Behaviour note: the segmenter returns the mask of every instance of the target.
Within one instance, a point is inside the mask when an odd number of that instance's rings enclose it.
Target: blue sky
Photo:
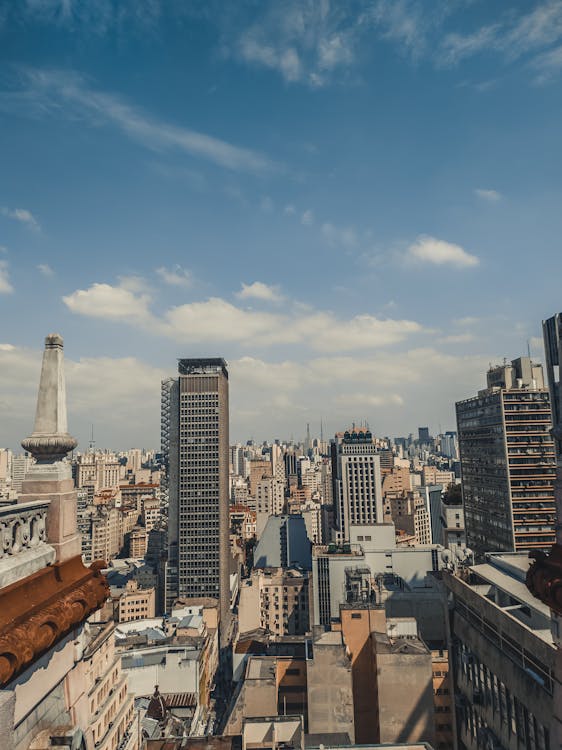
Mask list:
[[[0,363],[0,444],[15,446],[31,427],[43,335],[56,330],[65,336],[70,428],[84,444],[93,422],[98,444],[117,447],[158,445],[160,378],[173,373],[178,356],[223,355],[231,367],[231,439],[303,436],[307,420],[317,430],[322,416],[328,432],[366,418],[377,434],[402,434],[428,423],[434,431],[454,428],[454,403],[482,387],[487,363],[524,354],[529,340],[533,354],[542,358],[539,321],[560,309],[562,206],[560,130],[562,107],[562,3],[388,0],[240,2],[27,0],[0,3]]]

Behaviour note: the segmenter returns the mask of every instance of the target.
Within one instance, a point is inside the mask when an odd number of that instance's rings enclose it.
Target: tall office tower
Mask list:
[[[180,359],[178,365],[179,376],[163,383],[162,438],[167,466],[168,518],[168,557],[166,589],[166,606],[168,611],[175,598],[210,597],[220,600],[222,627],[226,625],[230,602],[229,581],[229,520],[228,516],[229,476],[229,430],[228,373],[225,361],[219,358],[205,359]]]
[[[428,444],[430,441],[429,427],[418,427],[418,439],[420,444]]]
[[[554,542],[555,528],[554,483],[556,469],[553,440],[550,434],[551,416],[549,393],[544,384],[542,366],[524,356],[487,372],[487,389],[480,391],[477,396],[456,404],[467,544],[479,557],[489,551],[525,551],[547,549]]]
[[[370,525],[383,522],[382,483],[381,478],[380,457],[370,431],[364,428],[354,428],[343,433],[337,433],[334,444],[335,464],[334,489],[336,524],[336,540],[340,542],[349,541],[350,525]]]
[[[457,437],[456,432],[451,431],[447,431],[444,435],[441,435],[441,453],[449,458],[456,459],[458,455]]]

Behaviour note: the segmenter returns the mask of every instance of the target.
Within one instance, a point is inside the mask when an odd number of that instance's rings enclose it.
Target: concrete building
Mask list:
[[[307,535],[305,523],[303,518],[299,513],[279,516],[270,516],[261,537],[254,551],[254,568],[287,568],[296,566],[306,570],[311,570],[311,543]]]
[[[219,600],[225,627],[228,619],[230,599],[229,574],[229,439],[228,373],[224,359],[181,359],[178,364],[179,376],[164,384],[162,417],[163,441],[167,451],[169,507],[168,520],[168,565],[169,571],[166,596],[168,608],[177,597],[213,597]]]
[[[250,578],[244,580],[240,589],[240,597],[238,609],[238,631],[242,633],[261,628],[277,636],[305,634],[309,629],[309,572],[298,569],[267,568],[253,570]]]
[[[402,532],[412,538],[414,544],[419,545],[432,544],[432,539],[430,517],[426,496],[418,491],[396,493],[388,492],[385,497],[384,508],[385,522],[394,524],[398,532]]]
[[[78,455],[75,460],[75,479],[77,488],[91,487],[94,494],[106,489],[119,488],[120,480],[121,465],[114,454],[99,452],[97,453],[88,453]]]
[[[256,535],[259,540],[269,517],[273,515],[278,515],[283,514],[285,498],[285,490],[284,483],[272,476],[262,476],[256,483],[256,492],[255,496],[256,504]]]
[[[450,501],[445,496],[441,498],[439,518],[439,537],[433,541],[449,549],[457,547],[466,547],[466,538],[464,516],[464,507],[461,503]]]
[[[552,425],[549,392],[544,386],[542,366],[522,357],[502,366],[491,369],[487,375],[487,388],[474,397],[456,404],[467,544],[479,557],[488,551],[514,551],[547,550],[554,541],[555,508],[554,503],[554,482],[556,469],[553,440],[550,434]]]
[[[114,750],[121,747],[138,748],[138,733],[137,718],[134,712],[134,697],[128,690],[126,677],[122,671],[119,656],[115,654],[114,635],[114,623],[89,623],[86,627],[87,641],[81,660],[68,676],[68,692],[75,697],[73,714],[76,721],[81,713],[88,715],[88,720],[84,734],[87,747],[97,750]]]
[[[527,572],[526,583],[529,590],[537,599],[549,608],[551,613],[551,630],[556,648],[555,677],[553,693],[554,707],[554,729],[551,739],[552,746],[562,746],[562,589],[561,585],[562,579],[562,390],[561,386],[562,340],[562,315],[559,313],[543,322],[544,345],[546,354],[547,376],[550,392],[554,424],[553,433],[557,464],[555,485],[556,525],[556,539],[548,555],[536,553],[534,562]]]
[[[343,542],[349,540],[349,530],[351,525],[370,525],[383,522],[382,486],[380,460],[377,447],[369,430],[355,428],[337,436],[333,445],[334,463],[333,461],[337,534],[337,541]]]
[[[443,572],[444,582],[452,597],[452,643],[455,689],[457,700],[457,729],[459,746],[471,750],[483,747],[493,747],[511,750],[527,747],[543,750],[555,747],[551,740],[557,733],[557,710],[554,697],[556,650],[551,631],[550,609],[530,594],[525,584],[529,561],[525,554],[487,554],[485,562],[463,569],[459,573]]]
[[[155,608],[156,596],[154,587],[148,588],[140,588],[136,580],[128,580],[124,591],[117,596],[117,621],[120,623],[153,618],[155,617]]]
[[[115,629],[116,648],[121,658],[122,667],[128,676],[130,692],[137,696],[151,696],[156,684],[163,693],[177,693],[181,685],[181,692],[192,693],[197,696],[198,714],[195,724],[205,727],[219,658],[218,627],[216,608],[207,608],[203,605],[194,604],[172,610],[171,617],[133,621],[119,624]],[[214,617],[209,616],[210,609],[214,610]]]
[[[15,493],[20,494],[22,490],[22,483],[33,462],[32,456],[27,454],[21,455],[13,455],[11,461],[11,488]]]
[[[249,472],[250,494],[253,498],[257,498],[258,483],[265,477],[272,477],[273,468],[270,459],[260,458],[258,459],[252,459],[249,463]]]
[[[161,506],[160,499],[155,497],[143,497],[142,502],[142,515],[144,524],[147,534],[155,527],[160,518],[161,512]]]
[[[432,661],[432,685],[434,700],[434,713],[435,735],[434,746],[436,750],[449,750],[456,747],[454,722],[455,718],[454,692],[452,674],[450,674],[449,655],[446,648],[430,646]]]
[[[421,630],[423,637],[432,640],[443,639],[444,608],[440,593],[436,593],[432,572],[440,570],[442,563],[437,546],[398,547],[396,543],[394,524],[379,524],[371,527],[351,526],[351,542],[346,545],[317,546],[313,549],[312,588],[313,595],[311,625],[329,628],[333,622],[339,620],[341,604],[359,596],[368,602],[373,598],[388,600],[387,607],[394,601],[399,609],[389,610],[389,614],[401,615],[414,614],[424,625]],[[420,609],[412,610],[415,601],[420,602]]]
[[[438,467],[426,465],[422,469],[422,481],[423,485],[441,485],[445,491],[450,484],[454,483],[455,479],[454,472],[447,470],[439,469]]]
[[[320,634],[314,639],[311,658],[307,661],[308,721],[308,730],[311,734],[331,732],[346,733],[353,743],[355,739],[353,693],[352,663],[349,652],[345,647],[341,631],[330,631]]]
[[[247,661],[244,679],[241,683],[225,726],[224,735],[237,735],[241,733],[244,721],[250,718],[261,718],[285,715],[299,715],[303,717],[306,726],[308,712],[307,705],[307,669],[305,659],[291,656],[250,656]]]

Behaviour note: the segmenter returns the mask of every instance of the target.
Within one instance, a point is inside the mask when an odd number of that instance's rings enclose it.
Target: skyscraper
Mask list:
[[[467,544],[478,555],[491,551],[526,551],[535,549],[546,550],[555,540],[554,482],[556,469],[553,440],[550,434],[551,416],[549,393],[544,384],[542,366],[523,357],[490,370],[487,374],[487,389],[480,391],[477,396],[456,404]]]
[[[336,540],[340,542],[349,541],[350,525],[370,525],[383,522],[382,483],[381,478],[380,459],[370,431],[362,428],[354,428],[342,434],[337,434],[333,444],[334,497],[337,529]]]
[[[175,598],[211,597],[220,600],[221,617],[224,625],[229,606],[229,558],[228,513],[229,437],[228,373],[225,360],[218,358],[205,359],[180,359],[178,366],[179,377],[163,381],[162,424],[164,459],[167,465],[168,519],[168,569],[166,584],[166,605],[168,609]]]

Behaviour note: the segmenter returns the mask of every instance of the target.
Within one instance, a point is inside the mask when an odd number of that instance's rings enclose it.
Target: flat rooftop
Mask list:
[[[270,657],[265,656],[261,657],[249,657],[246,673],[246,680],[265,680],[276,679],[276,657]]]

